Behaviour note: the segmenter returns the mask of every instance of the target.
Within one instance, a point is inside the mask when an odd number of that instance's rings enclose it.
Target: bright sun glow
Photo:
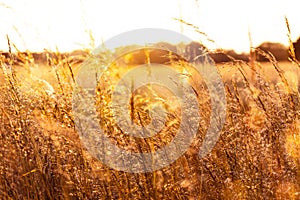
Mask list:
[[[194,39],[202,38],[186,26],[181,24],[172,18],[181,18],[185,21],[199,27],[201,31],[206,33],[210,39],[215,41],[214,45],[208,44],[209,48],[217,48],[234,49],[239,52],[249,50],[248,30],[251,31],[254,47],[265,41],[278,42],[288,45],[287,31],[284,16],[288,17],[292,31],[292,39],[296,40],[300,35],[300,30],[298,26],[300,17],[296,0],[275,0],[271,1],[251,0],[244,1],[232,0],[223,1],[219,0],[156,0],[149,1],[131,0],[124,1],[120,0],[99,1],[95,0],[78,0],[74,1],[60,0],[45,1],[35,0],[0,0],[0,24],[1,28],[0,35],[0,49],[7,50],[6,34],[20,50],[40,51],[44,49],[67,51],[88,47],[90,40],[88,29],[95,39],[95,46],[99,45],[102,41],[125,31],[145,27],[163,28],[181,32]]]

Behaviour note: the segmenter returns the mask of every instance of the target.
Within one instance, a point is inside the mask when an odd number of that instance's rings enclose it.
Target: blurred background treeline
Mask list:
[[[53,58],[58,57],[65,58],[69,58],[72,62],[79,63],[83,62],[85,58],[89,55],[90,51],[82,49],[84,50],[75,50],[71,52],[61,52],[58,54],[54,52],[45,51],[43,52],[22,52],[18,51],[15,53],[0,51],[0,55],[2,59],[7,62],[12,60],[17,64],[29,62],[40,64],[45,64]],[[196,42],[191,42],[190,44],[186,44],[185,51],[188,57],[192,57],[206,51],[216,63],[221,63],[230,62],[234,59],[235,60],[239,60],[249,62],[250,58],[250,54],[245,52],[239,53],[231,49],[217,49],[210,51],[207,50],[205,46],[200,43]],[[290,48],[280,43],[274,42],[264,42],[253,49],[270,54],[278,61],[288,61],[290,56],[289,52]],[[300,36],[297,41],[293,43],[294,52],[297,59],[300,59]],[[177,45],[170,44],[165,42],[161,42],[156,45],[165,47],[171,51],[176,52]],[[264,56],[260,54],[255,55],[255,60],[261,62],[268,62],[269,60]],[[14,59],[10,58],[14,55]],[[250,48],[248,52],[251,52]],[[201,60],[201,57],[197,58]]]

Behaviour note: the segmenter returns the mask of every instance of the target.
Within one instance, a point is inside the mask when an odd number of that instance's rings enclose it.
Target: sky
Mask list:
[[[294,42],[300,35],[300,13],[298,7],[298,0],[179,0],[57,0],[0,0],[0,50],[8,51],[6,35],[22,51],[26,50],[35,51],[49,50],[70,51],[83,48],[91,48],[89,32],[93,35],[95,48],[104,41],[118,34],[138,28],[163,28],[179,32],[195,40],[203,42],[210,49],[220,48],[227,49],[233,49],[239,52],[248,52],[250,47],[248,31],[250,31],[254,47],[265,41],[282,43],[288,45],[287,29],[284,16],[288,17]],[[204,32],[207,36],[196,33],[191,27],[182,24],[173,18],[179,18],[198,27],[200,31]]]

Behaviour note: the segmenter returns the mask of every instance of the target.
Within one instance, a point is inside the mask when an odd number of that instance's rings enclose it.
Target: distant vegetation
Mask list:
[[[288,49],[288,48],[283,45],[279,43],[277,43],[265,42],[258,46],[257,48],[263,51],[263,52],[270,53],[275,57],[277,61],[287,61],[289,56]],[[268,59],[261,55],[257,55],[257,60],[260,61],[264,61],[264,62],[268,61]]]
[[[297,41],[294,43],[293,44],[294,50],[295,48],[295,55],[298,60],[300,60],[300,36]]]
[[[201,44],[197,42],[193,42],[185,45],[185,56],[188,58],[193,58],[197,55],[201,55],[197,59],[197,61],[201,61],[203,59],[202,52],[207,52],[216,63],[222,63],[229,62],[233,60],[239,60],[247,62],[249,61],[249,53],[237,53],[233,50],[218,49],[214,51],[210,52]],[[57,57],[57,53],[53,52],[19,52],[15,54],[11,54],[7,52],[0,52],[0,56],[2,57],[4,61],[12,60],[10,55],[12,55],[16,58],[12,59],[17,63],[21,63],[29,61],[33,61],[36,63],[44,64],[48,62],[52,58]],[[279,43],[265,42],[255,48],[266,53],[271,53],[277,61],[287,61],[289,56],[288,47],[287,47]],[[71,58],[72,62],[83,62],[88,55],[88,51],[80,50],[76,50],[76,51],[64,53],[58,53],[63,58]],[[176,52],[178,47],[175,45],[170,44],[166,42],[158,42],[155,46],[164,48],[171,51]],[[294,45],[296,55],[299,60],[300,54],[300,37],[297,42],[293,43]],[[258,61],[265,62],[269,60],[265,56],[258,54],[256,58]]]

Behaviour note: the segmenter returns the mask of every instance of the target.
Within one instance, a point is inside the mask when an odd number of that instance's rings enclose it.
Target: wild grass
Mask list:
[[[254,62],[254,66],[235,60],[217,66],[224,82],[227,102],[227,112],[225,125],[216,146],[206,157],[199,159],[198,153],[206,131],[211,111],[208,101],[202,100],[208,96],[206,86],[193,85],[197,91],[202,120],[200,124],[197,136],[189,150],[181,157],[169,166],[153,172],[134,174],[113,170],[92,157],[82,144],[75,129],[74,118],[72,111],[72,95],[78,64],[70,62],[76,58],[64,57],[58,52],[48,58],[48,66],[37,66],[29,52],[25,55],[20,52],[14,53],[10,50],[10,60],[1,59],[0,125],[0,199],[300,199],[300,125],[299,112],[300,108],[299,95],[299,70],[296,58],[285,64],[294,69],[294,72],[286,71],[284,66],[276,61],[272,55],[259,50],[255,52],[268,58],[270,66],[266,72],[262,63]],[[105,74],[108,82],[98,85],[97,96],[99,117],[105,119],[101,125],[111,140],[121,147],[136,152],[152,151],[168,143],[176,131],[180,119],[174,110],[167,116],[166,125],[159,135],[151,139],[140,140],[127,136],[113,122],[111,112],[107,107],[111,100],[110,93],[113,83],[123,74],[115,66]],[[148,124],[150,120],[147,103],[159,103],[172,111],[173,107],[168,108],[168,100],[154,89],[145,87],[143,91],[135,91],[131,101],[131,116],[138,125]],[[47,92],[49,85],[54,89],[52,93]],[[145,95],[148,91],[153,91],[153,96]],[[8,38],[9,48],[13,46]],[[270,79],[270,73],[277,79]],[[23,61],[16,63],[16,59]]]

